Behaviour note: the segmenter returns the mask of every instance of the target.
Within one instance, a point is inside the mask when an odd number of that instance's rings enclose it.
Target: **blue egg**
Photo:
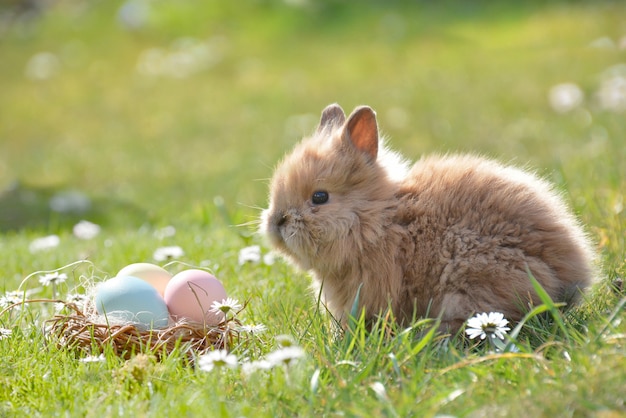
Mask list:
[[[140,278],[129,276],[119,276],[101,283],[96,290],[95,301],[97,312],[116,322],[122,321],[135,324],[141,328],[150,329],[164,328],[168,325],[169,315],[167,305],[155,287]]]

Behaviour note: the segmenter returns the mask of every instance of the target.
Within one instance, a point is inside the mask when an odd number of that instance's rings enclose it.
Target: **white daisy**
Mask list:
[[[77,294],[68,294],[66,297],[66,302],[75,304],[78,309],[82,311],[84,310],[86,306],[89,301],[89,297],[84,294],[75,293]],[[66,308],[66,303],[57,303],[56,308],[57,312],[62,310]]]
[[[91,355],[89,355],[85,357],[80,359],[79,361],[83,363],[88,363],[103,362],[106,360],[104,354],[101,354],[97,356]]]
[[[248,376],[255,372],[259,370],[269,370],[275,365],[266,360],[263,359],[259,360],[250,362],[246,362],[242,364],[242,371],[244,375]]]
[[[87,295],[83,294],[76,293],[74,294],[68,294],[66,297],[66,301],[72,303],[76,304],[78,308],[82,309],[87,303],[90,299]]]
[[[13,305],[18,304],[24,301],[25,296],[24,292],[16,291],[9,291],[4,294],[0,299],[0,308],[5,308]]]
[[[51,273],[40,275],[39,281],[43,286],[47,286],[55,284],[63,283],[67,280],[68,276],[64,273],[52,272],[54,273]]]
[[[601,107],[604,109],[617,112],[626,110],[626,74],[620,74],[616,71],[609,71],[602,82],[597,94]]]
[[[267,361],[275,366],[283,365],[288,366],[296,362],[305,356],[305,353],[303,349],[297,346],[290,346],[286,347],[280,348],[270,353],[266,357]]]
[[[276,258],[276,254],[273,252],[269,252],[263,256],[263,263],[269,266],[275,264]]]
[[[584,100],[584,94],[581,88],[577,85],[573,83],[563,83],[554,86],[550,89],[548,98],[551,106],[554,110],[560,113],[566,113],[580,106]]]
[[[99,234],[101,230],[100,226],[94,223],[84,220],[82,220],[73,226],[73,233],[77,238],[85,240],[89,240],[95,238]]]
[[[247,263],[259,263],[261,259],[261,251],[259,245],[255,245],[243,248],[239,251],[239,266]]]
[[[156,249],[152,257],[157,261],[165,261],[182,257],[185,254],[183,250],[180,246],[168,246],[162,247]]]
[[[509,321],[505,319],[503,314],[498,312],[491,312],[489,313],[480,313],[471,318],[467,322],[467,327],[465,331],[471,340],[479,336],[483,340],[488,336],[492,337],[494,336],[502,340],[504,339],[504,335],[511,329],[507,325]]]
[[[218,313],[222,312],[222,313],[226,314],[232,311],[232,312],[236,314],[238,312],[242,309],[242,306],[237,299],[228,298],[221,301],[214,301],[211,306],[210,312],[214,313]]]
[[[154,231],[154,235],[157,239],[161,239],[161,240],[165,238],[174,236],[176,233],[176,228],[173,226],[169,225]]]
[[[4,328],[0,328],[0,340],[6,339],[12,335],[12,330]]]
[[[50,235],[48,236],[42,237],[34,239],[29,245],[29,252],[34,253],[41,251],[46,250],[57,247],[60,243],[60,238],[56,235]]]
[[[250,325],[242,325],[239,327],[239,331],[241,332],[255,334],[266,332],[267,328],[264,324],[252,324]]]
[[[212,371],[215,368],[227,367],[230,368],[236,368],[238,364],[237,358],[234,354],[230,354],[227,350],[215,350],[203,355],[198,358],[198,365],[199,369],[208,372]]]
[[[25,76],[30,79],[37,81],[50,79],[60,71],[61,67],[61,62],[57,56],[50,52],[39,52],[31,57],[28,61],[25,71]]]
[[[292,336],[288,335],[279,335],[274,338],[279,347],[289,347],[294,346],[296,345],[295,341]]]

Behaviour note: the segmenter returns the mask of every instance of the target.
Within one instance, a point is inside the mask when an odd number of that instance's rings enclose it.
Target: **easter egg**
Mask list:
[[[210,312],[211,306],[215,300],[220,302],[226,298],[226,292],[220,281],[208,272],[196,269],[189,270],[185,270],[175,275],[168,283],[165,289],[164,298],[168,308],[174,319],[178,320],[185,319],[200,323],[205,323],[208,325],[217,325],[225,318],[222,312],[216,313]]]
[[[169,319],[169,313],[164,300],[154,287],[140,278],[129,276],[118,276],[101,283],[96,289],[95,300],[96,309],[98,313],[105,316],[112,322],[134,323],[140,327],[146,329],[167,327]]]
[[[148,263],[134,263],[123,268],[118,272],[117,276],[121,277],[130,276],[139,278],[149,283],[156,288],[159,293],[163,296],[165,288],[172,276],[168,271],[156,265]]]

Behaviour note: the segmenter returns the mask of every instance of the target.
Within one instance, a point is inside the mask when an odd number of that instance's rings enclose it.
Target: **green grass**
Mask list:
[[[624,416],[626,383],[624,291],[611,287],[616,278],[626,276],[624,194],[626,190],[625,113],[602,110],[595,95],[608,71],[624,61],[624,49],[589,46],[598,39],[611,39],[616,46],[625,35],[623,26],[626,4],[608,1],[504,2],[372,2],[310,1],[307,6],[289,6],[280,1],[151,2],[150,20],[139,30],[127,30],[115,20],[121,2],[57,2],[35,20],[8,18],[9,6],[0,6],[0,191],[0,291],[14,291],[25,277],[37,271],[54,270],[86,258],[90,262],[62,270],[70,277],[58,290],[60,295],[111,276],[130,262],[153,261],[153,252],[161,246],[178,245],[186,252],[180,262],[212,268],[231,296],[250,302],[241,315],[245,323],[264,323],[269,330],[233,351],[241,361],[258,359],[276,348],[275,336],[290,334],[308,355],[287,370],[280,368],[245,377],[239,368],[206,373],[188,366],[177,353],[159,362],[139,355],[127,362],[106,351],[104,363],[81,363],[73,351],[48,344],[41,329],[53,313],[51,306],[37,304],[0,317],[0,327],[13,330],[11,337],[0,340],[0,416],[470,416]],[[558,313],[530,318],[518,335],[519,353],[492,354],[486,346],[442,339],[428,332],[430,325],[419,321],[409,333],[382,322],[369,335],[358,322],[345,336],[338,333],[308,290],[308,278],[284,263],[238,265],[238,251],[249,244],[265,245],[252,226],[238,226],[255,220],[266,202],[267,182],[275,163],[303,135],[313,130],[322,107],[336,100],[346,109],[367,103],[377,110],[381,127],[393,146],[412,159],[429,152],[473,151],[531,167],[558,185],[598,245],[600,282],[581,307],[561,317]],[[214,62],[184,78],[142,75],[137,68],[143,53],[153,47],[172,54],[185,36],[208,42]],[[583,105],[570,113],[555,113],[546,98],[552,85],[573,81],[586,93]],[[81,213],[58,214],[49,208],[49,199],[62,191],[75,191],[89,198],[92,206]],[[43,51],[56,55],[59,68],[47,80],[32,80],[24,75],[30,58]],[[96,222],[103,230],[95,239],[84,241],[73,236],[70,229],[80,218]],[[58,233],[60,246],[34,254],[28,249],[33,238]],[[39,289],[35,297],[52,298],[52,288],[41,288],[35,275],[24,283],[24,289]],[[176,227],[176,235],[160,238],[154,234],[167,224]]]

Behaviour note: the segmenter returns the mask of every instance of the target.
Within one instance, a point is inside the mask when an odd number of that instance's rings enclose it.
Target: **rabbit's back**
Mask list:
[[[503,312],[510,320],[519,320],[530,303],[539,303],[527,275],[529,269],[555,301],[573,303],[592,280],[591,251],[585,234],[561,198],[548,183],[528,172],[475,156],[431,156],[418,161],[401,184],[398,194],[399,205],[395,221],[406,228],[405,247],[413,249],[404,252],[406,259],[398,261],[405,266],[405,284],[404,299],[397,308],[409,316],[415,306],[420,314],[437,314],[443,309],[443,318],[451,328],[456,328],[474,312],[493,311]]]

